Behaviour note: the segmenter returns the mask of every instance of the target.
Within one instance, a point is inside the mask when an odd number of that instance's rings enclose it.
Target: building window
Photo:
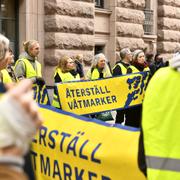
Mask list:
[[[145,16],[144,27],[144,34],[149,35],[153,35],[154,34],[153,29],[153,23],[154,25],[153,18],[153,10],[147,9],[145,9],[144,12]]]
[[[104,0],[95,0],[95,7],[100,8],[104,8]]]
[[[95,45],[95,49],[94,53],[95,55],[100,53],[104,53],[104,50],[105,46],[103,45]]]
[[[18,45],[17,41],[18,37],[17,38],[18,33],[17,26],[17,9],[18,9],[16,5],[18,4],[17,0],[0,0],[0,33],[6,36],[10,41],[10,46],[15,54],[15,56],[16,56]]]

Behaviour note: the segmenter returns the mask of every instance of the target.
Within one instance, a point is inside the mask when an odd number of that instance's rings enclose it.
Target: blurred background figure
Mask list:
[[[170,62],[170,66],[179,72],[180,72],[180,54],[177,54]]]
[[[87,73],[86,78],[90,80],[100,79],[110,77],[112,76],[110,69],[108,65],[108,61],[103,53],[101,53],[96,55],[95,55],[94,59],[92,63],[91,67]]]
[[[59,61],[58,65],[55,70],[54,77],[54,83],[59,83],[64,82],[75,81],[80,80],[80,76],[76,69],[76,66],[75,61],[71,58],[67,56],[63,56]],[[52,106],[57,107],[55,108],[60,108],[60,104],[59,104],[57,88],[55,86],[54,92]]]
[[[169,61],[165,61],[162,56],[161,54],[157,53],[155,56],[154,61],[156,69],[156,71],[161,68],[164,67],[168,66],[169,65]]]
[[[84,73],[83,62],[83,54],[78,54],[75,58],[76,70],[79,75],[80,75],[80,79],[83,80],[85,79]]]
[[[154,61],[154,54],[152,53],[148,53],[144,56],[146,56],[146,61],[148,64],[148,68],[149,66],[151,76],[153,76],[153,75],[156,71],[156,67]]]
[[[173,57],[178,57],[176,56],[180,55],[180,46],[179,46],[174,50],[174,54]]]

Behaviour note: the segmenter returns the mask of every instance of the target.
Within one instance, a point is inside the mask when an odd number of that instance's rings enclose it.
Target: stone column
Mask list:
[[[116,53],[116,1],[118,0],[111,0],[110,3],[110,9],[112,12],[110,19],[110,38],[109,38],[110,40],[108,52],[110,58],[109,59],[111,60],[110,64],[111,62],[111,67],[113,67],[118,59],[119,59],[118,55]]]
[[[73,57],[80,53],[84,54],[84,63],[89,65],[93,57],[94,39],[94,0],[84,0],[80,1],[76,0],[45,0],[45,71],[48,82],[47,84],[53,84],[53,78],[54,68],[58,63],[58,62],[63,55],[67,55]]]
[[[158,41],[157,46],[158,52],[162,53],[167,58],[172,57],[172,55],[175,51],[180,45],[180,1],[168,0],[158,0]]]
[[[41,51],[39,56],[39,60],[43,66],[44,58],[44,51],[43,53],[44,47],[44,0],[20,0],[19,3],[19,33],[19,39],[20,53],[23,49],[22,43],[27,40],[34,39],[39,41],[41,49],[40,48]]]
[[[119,53],[120,50],[125,47],[129,47],[130,49],[134,50],[138,48],[143,49],[145,48],[145,46],[143,38],[144,32],[143,28],[144,18],[144,12],[143,12],[145,5],[145,1],[143,0],[130,0],[132,1],[126,0],[117,0],[116,17],[116,32],[117,36],[116,41],[116,51]]]

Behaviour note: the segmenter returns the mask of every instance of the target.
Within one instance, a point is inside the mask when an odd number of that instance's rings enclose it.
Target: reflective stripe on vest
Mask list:
[[[11,77],[6,69],[2,69],[4,70],[1,70],[2,75],[2,79],[3,83],[12,83],[13,82],[11,78]]]
[[[123,75],[127,74],[127,68],[121,63],[119,63],[115,65],[113,69],[114,70],[118,65],[120,67],[122,74]]]
[[[39,76],[37,77],[42,77],[41,70],[41,65],[36,59],[35,61],[35,65],[36,69],[34,69],[33,65],[31,63],[28,59],[23,58],[18,60],[19,61],[23,61],[25,65],[26,77],[27,78],[35,77]]]
[[[165,158],[152,156],[146,156],[146,159],[147,167],[153,169],[164,170],[173,171],[180,172],[180,159],[169,158]]]
[[[148,180],[159,180],[180,179],[180,152],[179,154],[180,146],[180,123],[179,119],[180,115],[180,102],[179,104],[180,96],[180,79],[180,75],[178,71],[176,71],[170,67],[166,67],[164,68],[160,68],[154,75],[150,81],[147,88],[143,104],[142,123],[143,134],[144,140],[145,154],[147,158],[148,172]]]

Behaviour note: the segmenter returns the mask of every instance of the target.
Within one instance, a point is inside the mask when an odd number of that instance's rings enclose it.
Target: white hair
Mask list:
[[[144,53],[143,50],[139,49],[135,50],[133,53],[133,58],[132,56],[134,62],[135,61],[136,61],[140,53]]]
[[[4,35],[0,34],[0,60],[3,60],[5,56],[7,51],[8,51],[9,47],[9,41]]]
[[[99,60],[103,58],[105,61],[105,66],[103,70],[103,72],[107,71],[108,68],[109,70],[108,61],[104,54],[102,53],[98,53],[100,54],[96,54],[94,57],[94,59],[91,66],[93,68],[97,68],[97,67]]]
[[[104,54],[103,53],[99,53],[100,54],[96,54],[94,57],[94,59],[92,63],[92,67],[97,67],[97,65],[99,61],[99,60],[103,58],[107,64],[108,62],[108,61]]]

